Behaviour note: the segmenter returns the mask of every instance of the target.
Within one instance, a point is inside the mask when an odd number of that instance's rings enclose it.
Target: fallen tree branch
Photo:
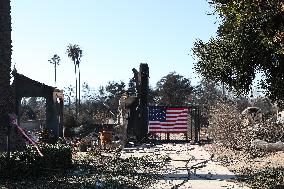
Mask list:
[[[263,140],[257,139],[256,140],[252,140],[251,143],[252,147],[256,147],[255,148],[263,150],[268,152],[277,151],[284,151],[284,142],[279,141],[279,142],[274,143],[270,143]]]

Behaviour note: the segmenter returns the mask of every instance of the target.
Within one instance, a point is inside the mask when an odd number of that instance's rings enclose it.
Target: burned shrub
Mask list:
[[[220,102],[215,105],[210,112],[209,125],[208,131],[209,135],[216,143],[225,147],[236,149],[242,148],[245,144],[246,146],[248,142],[244,136],[246,135],[246,129],[242,124],[241,116],[234,104],[224,102]],[[244,140],[239,140],[242,139]]]
[[[224,147],[241,150],[245,150],[251,154],[255,156],[263,155],[263,153],[270,151],[275,151],[273,145],[278,142],[284,142],[284,138],[283,134],[284,130],[284,125],[268,120],[260,122],[253,121],[248,123],[243,120],[247,118],[243,116],[238,112],[237,108],[234,104],[226,102],[219,102],[210,112],[210,116],[208,132],[210,137],[218,144]],[[255,141],[260,141],[267,146],[264,147],[258,145],[254,145]]]

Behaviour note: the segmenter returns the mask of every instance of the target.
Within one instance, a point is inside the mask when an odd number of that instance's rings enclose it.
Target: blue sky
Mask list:
[[[96,88],[102,85],[106,85],[108,81],[121,81],[128,82],[132,75],[132,68],[138,69],[140,63],[148,63],[150,71],[150,83],[153,87],[158,80],[170,72],[175,71],[185,77],[190,78],[195,85],[197,81],[193,68],[194,61],[191,50],[195,40],[199,38],[206,41],[217,32],[216,17],[207,15],[212,12],[206,0],[83,0],[79,1],[71,0],[13,0],[11,4],[12,8],[12,43],[13,47],[12,62],[19,72],[31,78],[50,85],[54,86],[54,67],[47,61],[56,53],[62,58],[57,71],[57,87],[61,88],[74,84],[74,66],[66,53],[66,48],[69,43],[79,45],[83,51],[83,56],[81,64],[81,81],[85,81],[91,86]]]

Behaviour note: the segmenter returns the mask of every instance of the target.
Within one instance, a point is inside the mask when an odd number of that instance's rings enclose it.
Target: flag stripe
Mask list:
[[[179,107],[171,108],[173,107],[168,108],[159,106],[154,106],[156,107],[149,107],[149,120],[148,131],[154,133],[164,133],[169,132],[169,133],[173,132],[178,133],[182,133],[187,132],[188,118],[188,108],[183,107]]]
[[[187,122],[165,122],[161,123],[149,123],[149,125],[185,125],[187,128]]]
[[[189,108],[181,107],[173,108],[175,107],[169,107],[168,110],[173,110],[178,111],[187,110]]]
[[[187,130],[185,129],[176,130],[170,129],[160,129],[152,130],[152,129],[148,132],[157,132],[155,133],[163,132],[167,132],[165,133],[170,132],[177,132],[175,133],[182,132],[187,132]]]
[[[168,119],[169,118],[173,117],[171,118],[180,117],[187,117],[187,114],[183,114],[185,115],[181,114],[176,115],[175,113],[175,115],[171,114],[167,114]]]
[[[183,119],[179,118],[181,119],[177,118],[167,118],[167,121],[170,122],[183,121],[187,121],[187,119],[181,118]]]
[[[187,129],[187,127],[179,126],[152,126],[151,129]]]

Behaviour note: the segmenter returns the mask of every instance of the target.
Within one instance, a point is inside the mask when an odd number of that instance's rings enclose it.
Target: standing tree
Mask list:
[[[47,60],[52,64],[54,64],[55,74],[55,86],[56,84],[56,68],[58,64],[59,66],[60,58],[56,53],[50,60]]]
[[[221,86],[204,78],[203,77],[197,86],[195,86],[194,91],[192,97],[192,103],[202,105],[204,108],[209,110],[212,106],[216,105],[217,103],[218,102],[223,99],[223,95],[222,93]]]
[[[215,83],[205,79],[206,78],[202,78],[200,82],[197,86],[195,86],[192,94],[191,97],[190,103],[197,105],[201,108],[200,121],[201,126],[203,126],[207,127],[209,123],[210,112],[214,106],[218,104],[220,101],[224,100],[224,97],[222,93],[222,86],[219,85],[219,86]]]
[[[11,17],[10,13],[11,11],[10,0],[1,0],[0,3],[0,57],[0,116],[1,118],[4,114],[11,113],[12,113],[13,109],[12,104],[10,84],[11,61],[12,48],[11,42]]]
[[[78,46],[78,50],[79,58],[76,62],[77,65],[79,70],[79,85],[78,83],[79,87],[78,93],[80,94],[78,94],[79,98],[79,113],[81,110],[81,83],[80,70],[80,66],[81,60],[80,59],[82,56],[82,51]]]
[[[256,73],[262,73],[263,76],[259,83],[261,88],[266,90],[267,96],[274,101],[277,101],[280,105],[284,105],[284,52],[283,48],[284,44],[284,6],[282,0],[255,0],[249,1],[233,0],[229,1],[219,0],[211,0],[210,3],[219,15],[221,22],[217,33],[217,37],[213,38],[206,42],[199,40],[194,44],[193,52],[197,56],[198,60],[196,67],[197,72],[208,79],[219,82],[223,82],[234,89],[239,93],[248,93],[251,89],[252,83],[256,76]]]
[[[133,77],[132,79],[131,77],[128,83],[128,90],[127,88],[128,95],[133,96],[137,96],[137,91],[136,87],[135,78]]]
[[[159,81],[157,82],[156,89],[156,93],[157,103],[160,105],[185,105],[190,95],[193,91],[190,80],[174,72],[172,72],[165,76]]]
[[[77,70],[76,72],[77,65],[79,69],[79,67],[82,55],[82,51],[79,46],[75,44],[76,45],[69,44],[67,47],[67,51],[66,51],[68,55],[68,56],[73,62],[75,67],[75,71],[76,85],[75,84],[76,90],[76,104],[75,102],[76,110],[76,117],[78,113],[78,91],[77,74]],[[79,105],[80,103],[80,77],[79,79]]]
[[[14,130],[9,127],[9,120],[7,114],[15,112],[14,105],[15,107],[14,98],[14,94],[10,86],[11,58],[12,53],[11,26],[11,11],[10,0],[1,0],[0,3],[0,151],[7,150],[7,155],[9,158],[10,150],[23,150],[25,146],[24,140],[23,139],[18,132],[13,132]]]
[[[109,106],[110,110],[115,114],[117,114],[119,103],[119,99],[121,98],[122,94],[126,92],[125,86],[126,87],[125,83],[123,81],[117,82],[111,81],[113,82],[108,82],[108,83],[105,87],[105,92],[107,95],[106,101],[105,101],[107,106]]]
[[[10,0],[1,0],[0,3],[0,59],[0,151],[6,150],[6,135],[9,134],[5,131],[8,125],[7,120],[5,117],[8,113],[12,113],[13,110],[11,102],[10,78],[11,64],[11,56],[12,52],[11,37],[11,14],[10,16],[11,9],[10,4]]]
[[[67,98],[65,98],[65,104],[68,104],[69,114],[71,114],[71,104],[72,104],[75,97],[74,96],[74,86],[70,85],[69,86],[64,88],[64,96],[67,97]],[[67,99],[68,98],[68,101]]]

